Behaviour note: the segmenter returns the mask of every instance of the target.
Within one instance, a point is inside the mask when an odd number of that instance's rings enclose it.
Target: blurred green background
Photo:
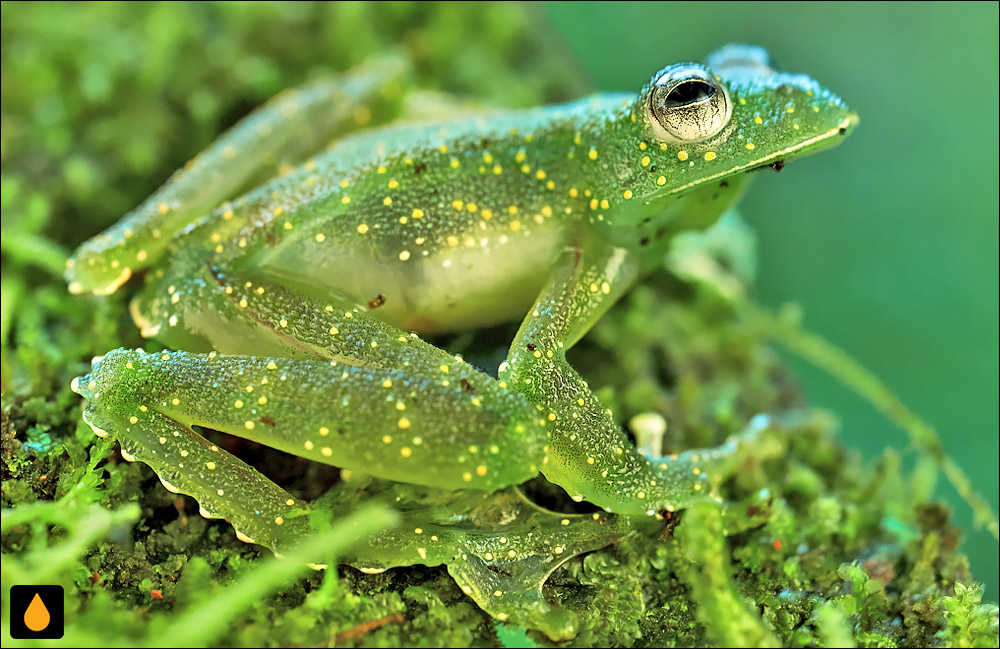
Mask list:
[[[996,511],[998,498],[998,86],[998,3],[721,3],[549,3],[546,11],[600,89],[637,89],[661,66],[681,60],[699,60],[718,45],[735,41],[764,45],[786,71],[807,73],[840,94],[861,116],[860,127],[840,148],[790,165],[780,174],[760,174],[740,209],[759,235],[759,299],[772,307],[791,300],[805,307],[805,325],[853,355],[891,387],[907,405],[939,430],[947,449]],[[823,373],[790,358],[814,405],[831,409],[844,423],[844,442],[873,458],[886,446],[905,446],[903,431],[887,438],[849,437],[851,431],[887,430],[876,411]],[[977,577],[987,582],[986,599],[998,598],[998,545],[987,532],[971,530],[971,512],[943,480],[937,492],[954,506],[955,520],[968,534],[965,547]]]
[[[69,298],[59,275],[66,252],[122,215],[229,124],[272,94],[330,69],[343,69],[389,47],[402,45],[415,60],[418,82],[515,106],[542,96],[564,99],[579,96],[589,88],[635,90],[666,63],[702,58],[718,45],[738,40],[765,45],[784,69],[809,73],[840,94],[861,114],[861,126],[840,148],[787,166],[781,174],[761,173],[740,209],[760,235],[759,299],[770,306],[794,300],[805,308],[807,326],[848,351],[896,391],[907,405],[938,428],[950,453],[996,509],[998,497],[998,180],[998,4],[764,4],[550,3],[519,12],[503,5],[437,7],[430,3],[347,3],[29,4],[3,2],[3,226],[2,321],[4,394],[35,397],[33,418],[57,435],[76,425],[78,402],[65,383],[93,352],[140,342],[119,301]],[[816,405],[833,410],[845,423],[845,443],[874,459],[885,447],[906,448],[905,434],[851,438],[850,431],[893,430],[878,413],[820,372],[790,359]],[[955,520],[968,534],[966,546],[976,576],[987,583],[986,599],[998,599],[998,545],[985,531],[972,531],[970,511],[944,483],[938,493],[955,505]],[[295,47],[294,33],[309,46]]]

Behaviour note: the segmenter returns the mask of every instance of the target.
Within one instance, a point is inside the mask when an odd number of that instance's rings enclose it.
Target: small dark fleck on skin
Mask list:
[[[769,166],[777,172],[779,172],[783,169],[784,165],[784,161],[782,160],[777,160]]]
[[[385,304],[386,300],[385,295],[380,293],[372,299],[368,300],[367,304],[370,309],[375,309],[380,307]]]
[[[506,576],[510,577],[511,573],[491,565],[486,565],[487,569],[493,572]]]
[[[463,378],[460,383],[463,390],[471,394],[476,393],[473,387],[467,380]]]
[[[427,163],[421,162],[414,165],[414,175],[418,175],[427,169]]]
[[[728,188],[729,184],[728,181],[724,180],[719,183],[719,187],[725,189],[723,188]]]
[[[639,242],[641,246],[645,246],[648,245],[650,240],[649,237],[643,237]]]
[[[275,424],[275,422],[273,418],[266,416],[262,416],[260,419],[261,423],[272,426],[276,425]]]
[[[345,430],[342,428],[338,428],[337,431],[338,435],[343,435],[345,434]]]
[[[848,130],[844,127],[840,127],[842,128],[839,128],[839,134],[841,135],[845,135],[847,131]]]
[[[528,351],[535,351],[536,347],[534,344],[529,343],[527,346]]]

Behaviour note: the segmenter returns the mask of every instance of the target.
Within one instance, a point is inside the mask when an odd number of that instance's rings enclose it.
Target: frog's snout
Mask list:
[[[837,129],[840,136],[846,136],[856,128],[860,120],[859,115],[853,111],[848,111],[846,115],[841,119]]]

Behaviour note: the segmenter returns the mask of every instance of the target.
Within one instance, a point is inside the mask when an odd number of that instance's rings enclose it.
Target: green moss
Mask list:
[[[69,297],[60,278],[66,252],[120,217],[227,126],[271,94],[326,70],[345,68],[389,47],[401,47],[414,62],[419,85],[473,95],[508,106],[577,97],[587,89],[574,65],[529,6],[511,5],[356,4],[2,4],[2,12],[2,314],[3,583],[59,583],[67,589],[67,642],[146,645],[167,636],[192,645],[531,646],[551,644],[542,635],[489,620],[441,568],[414,567],[368,576],[348,568],[322,573],[296,573],[237,540],[228,524],[200,518],[192,501],[167,493],[144,465],[123,463],[113,442],[97,440],[79,420],[79,401],[67,386],[97,352],[143,344],[126,312],[126,298]],[[839,444],[832,415],[807,411],[801,392],[768,343],[769,328],[744,302],[753,268],[752,236],[735,220],[706,238],[685,240],[665,271],[638,287],[571,352],[571,359],[623,421],[640,412],[665,412],[670,422],[666,443],[671,450],[718,444],[757,413],[784,413],[773,428],[739,452],[730,478],[720,486],[726,506],[703,505],[650,524],[611,547],[571,560],[548,580],[546,595],[581,613],[573,646],[688,646],[710,644],[997,646],[997,607],[983,603],[944,507],[926,502],[937,462],[923,459],[911,473],[893,450],[867,465]],[[317,499],[336,483],[337,471],[242,442],[218,439],[302,498]],[[513,330],[502,328],[439,342],[484,366],[496,367]],[[330,527],[325,543],[388,523],[383,512],[368,511]],[[557,510],[576,506],[540,480],[530,486],[533,498]],[[694,258],[716,262],[709,276],[692,271]],[[864,433],[887,438],[888,425]]]

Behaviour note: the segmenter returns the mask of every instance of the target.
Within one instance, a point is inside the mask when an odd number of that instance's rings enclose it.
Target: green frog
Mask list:
[[[674,234],[710,226],[738,200],[756,171],[837,145],[859,120],[841,99],[807,76],[778,72],[761,48],[730,44],[699,63],[672,64],[655,73],[638,94],[600,94],[567,104],[520,110],[495,110],[406,88],[406,64],[391,58],[281,94],[233,127],[118,224],[83,245],[66,265],[70,291],[110,294],[141,270],[146,281],[130,308],[143,333],[175,351],[114,350],[95,360],[91,373],[74,380],[73,389],[88,400],[83,417],[99,436],[114,435],[125,459],[147,462],[168,489],[197,498],[203,516],[229,519],[240,538],[280,553],[308,535],[308,506],[194,430],[203,426],[391,483],[409,529],[385,533],[342,560],[370,573],[409,564],[446,565],[461,587],[494,617],[541,629],[557,640],[573,635],[573,615],[548,604],[540,585],[565,559],[614,541],[636,520],[664,515],[710,495],[713,476],[732,446],[660,456],[655,441],[636,445],[566,359],[566,353],[635,283],[662,265]],[[495,377],[419,337],[491,325],[519,318],[523,320]],[[604,513],[563,515],[533,506],[513,487],[540,473],[575,500],[593,503]]]

